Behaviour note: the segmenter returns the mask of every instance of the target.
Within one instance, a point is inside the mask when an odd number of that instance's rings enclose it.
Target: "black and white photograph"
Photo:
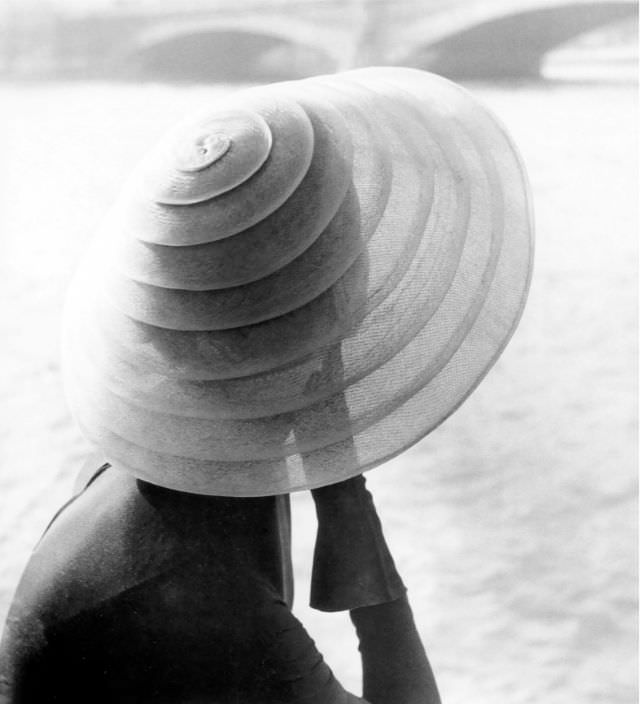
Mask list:
[[[639,202],[638,1],[626,0],[0,0],[0,704],[638,704],[638,218]]]

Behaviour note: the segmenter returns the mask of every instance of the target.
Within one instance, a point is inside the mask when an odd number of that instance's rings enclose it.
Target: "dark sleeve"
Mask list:
[[[252,581],[250,575],[216,573],[210,566],[184,564],[77,612],[73,617],[58,620],[48,604],[38,602],[45,595],[37,591],[26,601],[17,600],[0,652],[0,703],[5,704],[51,704],[60,702],[89,701],[93,704],[114,704],[124,702],[163,704],[198,701],[241,701],[252,704],[346,704],[357,701],[340,686],[304,628],[268,583]]]
[[[336,679],[304,627],[282,600],[274,599],[261,604],[256,614],[259,646],[262,651],[262,664],[259,680],[255,685],[258,700],[288,704],[298,702],[306,704],[345,704],[362,701],[347,693]]]

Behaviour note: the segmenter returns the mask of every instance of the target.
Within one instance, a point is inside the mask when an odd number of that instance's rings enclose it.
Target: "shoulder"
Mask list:
[[[95,558],[83,563],[82,550],[69,556],[74,565],[70,574],[59,575],[53,565],[57,560],[58,537],[53,534],[40,544],[17,590],[0,648],[0,701],[5,691],[13,697],[11,701],[40,701],[41,689],[58,693],[60,701],[77,701],[80,693],[104,691],[105,701],[119,701],[119,692],[142,692],[175,693],[174,701],[179,701],[201,682],[211,693],[234,685],[237,679],[233,669],[248,661],[245,655],[259,598],[251,598],[251,592],[262,589],[240,575],[231,575],[221,566],[189,558],[172,560],[160,568],[158,563],[129,572],[120,565],[113,573],[114,562],[106,569]],[[103,701],[97,693],[90,696],[93,702]]]
[[[34,550],[20,580],[10,611],[11,624],[23,631],[46,633],[79,617],[106,612],[113,614],[115,608],[124,609],[127,604],[141,613],[152,607],[159,613],[173,613],[182,607],[205,612],[212,604],[226,602],[234,587],[228,575],[229,569],[220,558],[213,539],[205,552],[202,543],[188,544],[183,533],[172,529],[164,517],[145,498],[136,487],[136,480],[114,471],[106,471],[99,475],[57,513]]]

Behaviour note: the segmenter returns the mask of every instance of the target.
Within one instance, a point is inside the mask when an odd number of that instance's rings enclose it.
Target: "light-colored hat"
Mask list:
[[[463,402],[497,359],[518,323],[528,290],[532,259],[532,220],[526,178],[514,146],[497,120],[465,90],[435,75],[403,68],[371,68],[246,90],[233,95],[173,131],[136,170],[104,224],[93,249],[72,285],[65,319],[64,358],[69,403],[80,425],[111,463],[155,484],[196,493],[242,496],[282,493],[337,482],[380,464],[424,437]]]

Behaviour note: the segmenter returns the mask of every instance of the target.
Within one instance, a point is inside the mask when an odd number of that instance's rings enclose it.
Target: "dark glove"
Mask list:
[[[310,604],[313,608],[323,611],[351,610],[355,608],[374,605],[392,601],[403,595],[406,591],[387,546],[371,495],[366,489],[364,477],[359,475],[348,480],[312,491],[318,519],[318,529],[314,554]]]

